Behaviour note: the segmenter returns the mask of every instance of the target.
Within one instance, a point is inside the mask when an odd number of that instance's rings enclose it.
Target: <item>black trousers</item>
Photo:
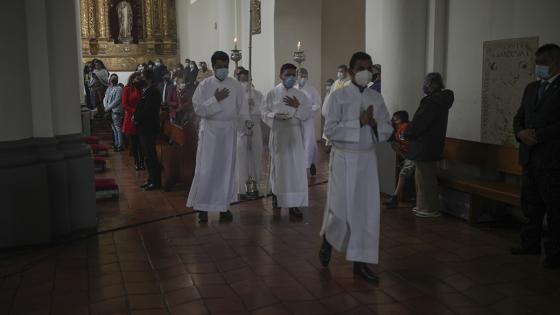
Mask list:
[[[157,135],[149,133],[139,133],[139,138],[143,154],[144,154],[146,166],[148,171],[149,178],[148,179],[149,182],[157,186],[161,186],[161,173],[160,164],[157,157],[156,148],[156,139]]]
[[[543,237],[543,220],[546,213],[548,232],[544,240],[544,248],[545,256],[549,259],[560,262],[560,169],[538,169],[531,166],[523,168],[522,183],[522,196],[521,201],[523,213],[528,220],[523,226],[521,235],[522,247],[529,249],[533,249],[540,248]]]
[[[138,135],[132,135],[128,138],[130,138],[129,143],[130,141],[130,153],[133,157],[135,162],[135,164],[143,163],[144,161],[144,156],[143,151],[141,148],[140,141]]]

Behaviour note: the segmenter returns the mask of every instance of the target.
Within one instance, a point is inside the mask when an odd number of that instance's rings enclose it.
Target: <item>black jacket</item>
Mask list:
[[[415,161],[436,161],[441,160],[446,136],[449,110],[454,102],[454,93],[450,90],[443,90],[426,96],[421,100],[420,105],[413,118],[409,127],[405,132],[405,139],[410,140],[411,146],[406,158]]]
[[[549,86],[541,101],[538,103],[538,91],[540,87],[540,81],[530,83],[525,89],[521,105],[517,113],[514,118],[514,131],[517,136],[519,131],[526,129],[535,129],[537,134],[538,144],[530,147],[522,143],[520,144],[519,155],[519,163],[523,166],[531,165],[540,169],[560,169],[560,77],[557,77]]]
[[[160,129],[159,117],[160,107],[162,100],[160,92],[154,84],[143,91],[142,95],[138,101],[136,110],[134,116],[134,120],[137,127],[137,133],[145,135],[156,135],[159,133]]]

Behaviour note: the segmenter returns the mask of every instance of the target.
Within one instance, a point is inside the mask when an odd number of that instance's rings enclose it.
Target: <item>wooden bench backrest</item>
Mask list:
[[[455,161],[466,164],[477,165],[486,169],[492,169],[504,173],[516,175],[521,175],[521,168],[518,164],[518,150],[515,148],[503,146],[450,138],[446,138],[443,156],[443,160]]]

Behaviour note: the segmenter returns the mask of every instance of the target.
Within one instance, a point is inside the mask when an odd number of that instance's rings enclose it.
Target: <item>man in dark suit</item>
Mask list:
[[[531,83],[525,89],[521,106],[514,119],[514,129],[517,139],[520,143],[519,156],[519,162],[523,168],[521,205],[527,221],[523,226],[521,234],[521,243],[519,247],[512,248],[512,254],[521,255],[539,255],[541,251],[542,225],[545,214],[547,218],[548,233],[544,242],[545,268],[560,268],[560,46],[553,44],[548,44],[539,48],[536,53],[536,75],[539,80]]]
[[[149,175],[148,181],[141,187],[148,191],[161,188],[161,174],[160,165],[157,156],[155,142],[160,130],[159,114],[162,101],[161,95],[156,85],[153,71],[149,70],[145,70],[141,75],[137,87],[142,93],[137,105],[136,111],[134,117],[141,146],[144,154]]]

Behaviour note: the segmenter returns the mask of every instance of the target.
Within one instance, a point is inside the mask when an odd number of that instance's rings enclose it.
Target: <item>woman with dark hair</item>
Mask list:
[[[90,110],[94,107],[93,105],[91,92],[89,83],[91,79],[92,66],[91,62],[88,62],[84,64],[83,73],[83,82],[85,94],[86,105]]]
[[[130,75],[127,84],[124,88],[122,95],[122,104],[124,112],[124,119],[122,131],[124,135],[126,135],[129,140],[130,148],[130,154],[133,156],[136,170],[145,170],[143,154],[140,147],[135,124],[132,118],[136,110],[137,103],[141,93],[136,87],[140,73],[135,72]]]
[[[92,62],[94,67],[90,81],[90,85],[91,91],[95,96],[95,105],[98,112],[96,116],[99,117],[103,117],[104,112],[103,103],[106,91],[109,86],[109,74],[105,66],[101,60],[95,59]]]
[[[111,126],[113,131],[114,137],[114,148],[115,152],[123,151],[122,133],[123,111],[121,100],[122,89],[119,83],[117,74],[112,74],[109,79],[109,87],[107,90],[103,101],[104,105],[105,113],[110,114],[111,122]]]

